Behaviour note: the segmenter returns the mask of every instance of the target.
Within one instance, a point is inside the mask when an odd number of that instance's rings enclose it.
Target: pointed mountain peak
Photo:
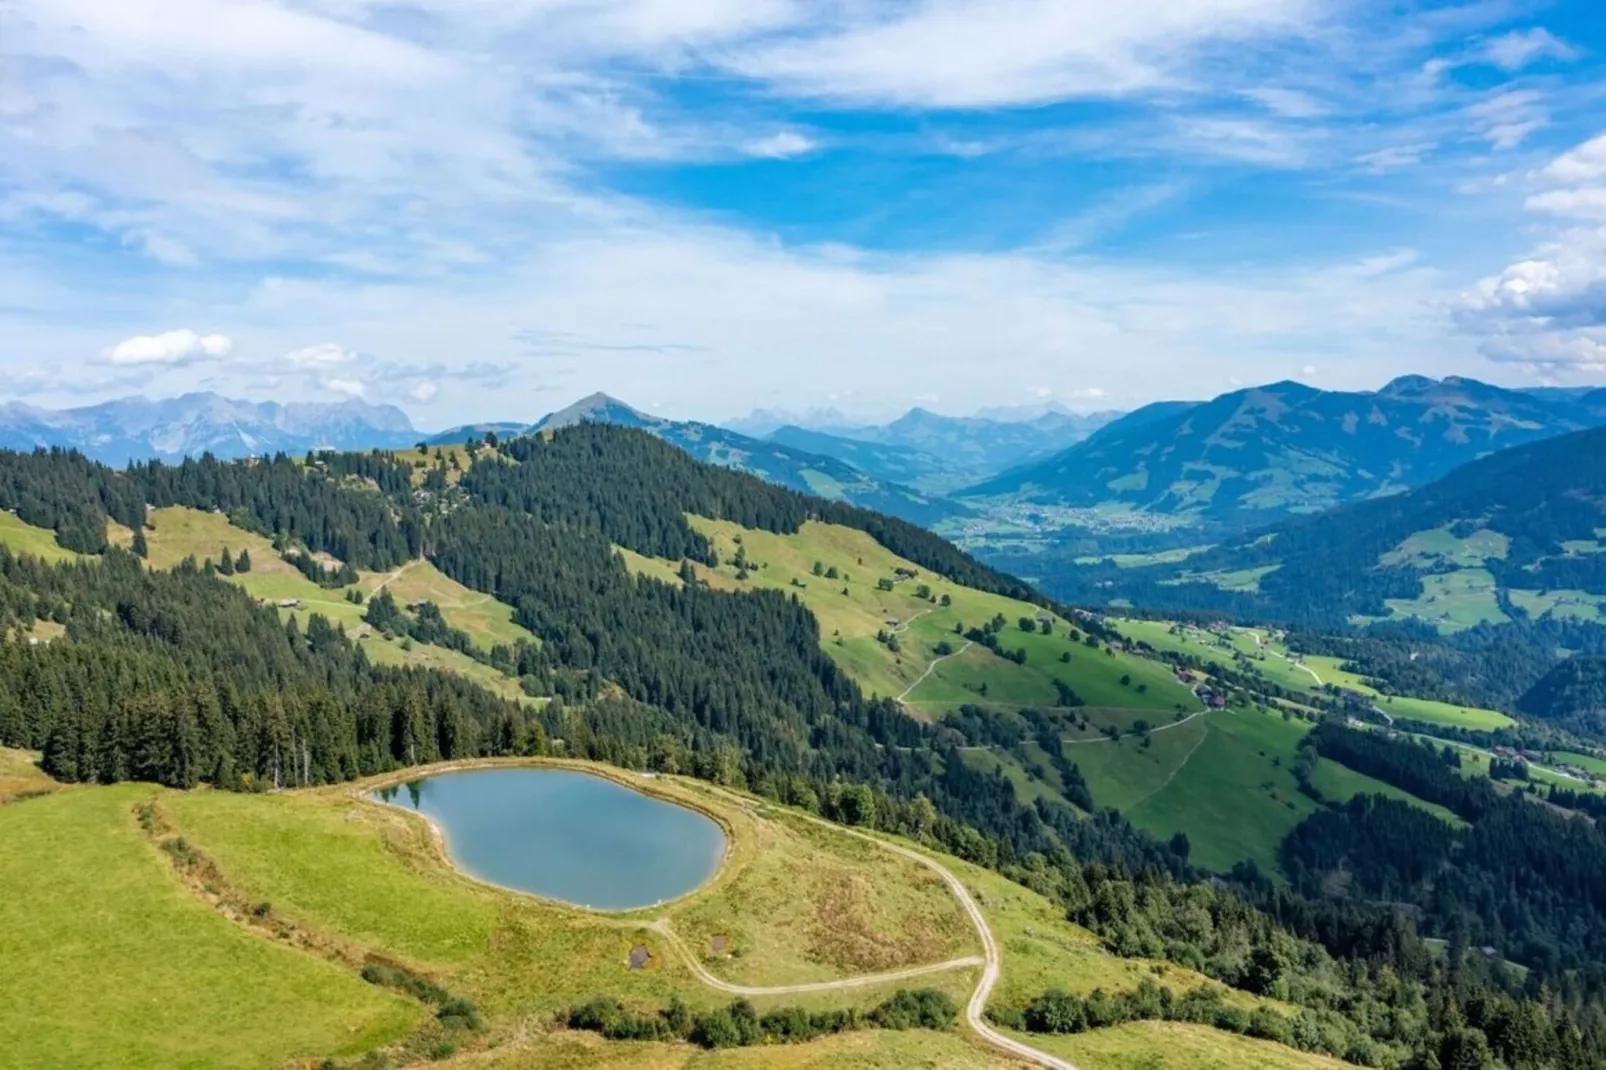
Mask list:
[[[643,413],[622,401],[602,392],[597,392],[583,398],[565,408],[552,413],[542,419],[536,426],[535,430],[552,430],[589,422],[634,427],[658,426],[666,421]]]

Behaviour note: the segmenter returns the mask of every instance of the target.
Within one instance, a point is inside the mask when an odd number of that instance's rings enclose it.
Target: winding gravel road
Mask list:
[[[959,902],[969,918],[983,945],[982,975],[965,1008],[966,1023],[983,1041],[1018,1058],[1049,1070],[1079,1070],[1071,1062],[1031,1047],[996,1030],[985,1019],[985,1009],[989,998],[1001,975],[1002,959],[997,941],[985,916],[969,890],[955,874],[935,859],[899,844],[799,812],[791,812],[792,816],[871,843],[924,866],[939,876]],[[721,982],[706,973],[689,950],[664,925],[654,924],[654,928],[667,936],[688,959],[699,976],[717,988],[739,994],[766,995],[859,987],[974,964],[978,961],[974,958],[957,960],[897,973],[771,989],[744,989]],[[732,793],[708,786],[708,790],[750,809],[750,802]]]

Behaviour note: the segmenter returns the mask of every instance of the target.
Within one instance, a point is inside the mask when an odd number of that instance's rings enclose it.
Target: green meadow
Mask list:
[[[895,555],[861,531],[809,521],[795,534],[783,535],[695,517],[691,522],[712,540],[722,564],[716,569],[696,568],[700,579],[724,590],[771,588],[799,597],[820,622],[822,648],[870,693],[899,698],[917,715],[934,718],[968,703],[986,707],[1053,706],[1060,702],[1056,679],[1070,687],[1087,706],[1169,712],[1197,709],[1197,702],[1162,663],[1116,650],[1089,647],[1070,638],[1074,622],[1050,616],[1050,633],[1040,631],[1038,606],[961,586]],[[1026,652],[1024,665],[1004,658],[976,644],[966,649],[961,631],[984,625],[1001,615],[1006,623],[998,639],[1003,650]],[[620,552],[627,565],[640,574],[678,582],[678,564]],[[885,633],[896,637],[897,650],[877,638]],[[899,568],[918,575],[893,581]],[[735,563],[740,552],[746,568]]]
[[[357,1053],[401,1038],[421,1016],[416,1004],[362,982],[353,972],[249,933],[188,892],[139,827],[133,808],[155,790],[137,785],[70,790],[0,808],[0,960],[0,1048],[8,1065],[98,1067],[265,1067],[317,1056]]]
[[[554,1011],[602,992],[647,1009],[677,996],[695,1008],[719,1006],[731,998],[699,981],[686,960],[693,954],[716,976],[758,986],[855,975],[977,954],[978,944],[945,885],[925,868],[846,833],[801,820],[785,809],[677,777],[633,782],[716,814],[734,839],[724,867],[706,887],[667,908],[602,916],[483,885],[452,868],[431,829],[411,814],[366,800],[358,785],[265,795],[173,791],[142,785],[72,788],[0,807],[0,952],[9,966],[0,982],[0,1049],[19,1066],[263,1068],[346,1060],[380,1049],[395,1063],[462,1052],[463,1066],[680,1065],[686,1046],[607,1044],[554,1029]],[[1051,901],[998,875],[945,856],[935,856],[973,890],[1000,942],[1004,967],[994,1004],[1017,1007],[1047,988],[1125,990],[1149,978],[1181,992],[1209,981],[1175,965],[1115,957]],[[812,1057],[795,1065],[861,1067],[998,1065],[961,1029],[949,1033],[835,1038],[806,1046]],[[477,1004],[485,1026],[478,1033],[443,1031],[425,1004],[362,980],[359,967],[377,957]],[[901,985],[894,983],[801,995],[754,997],[756,1006],[869,1007]],[[980,971],[963,966],[920,978],[963,1003]],[[0,774],[39,778],[30,755],[4,751]],[[1133,1041],[1125,1050],[1160,1058],[1164,1045]],[[636,947],[649,953],[643,970],[628,964]],[[1254,1008],[1256,997],[1229,992],[1231,1002]]]

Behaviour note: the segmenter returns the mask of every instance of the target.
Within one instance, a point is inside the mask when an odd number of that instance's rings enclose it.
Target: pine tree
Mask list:
[[[147,559],[149,551],[146,537],[143,528],[135,528],[131,544],[131,550],[138,558]]]

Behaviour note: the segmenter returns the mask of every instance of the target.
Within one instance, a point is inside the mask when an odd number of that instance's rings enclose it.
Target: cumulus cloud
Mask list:
[[[407,396],[419,404],[427,404],[433,401],[438,394],[439,388],[437,384],[431,381],[421,381],[407,391]]]
[[[1606,177],[1606,134],[1600,134],[1555,159],[1542,170],[1542,177],[1555,182],[1568,183],[1585,182]]]
[[[220,359],[228,356],[233,347],[232,339],[220,334],[202,335],[190,329],[179,329],[155,335],[139,335],[131,337],[103,351],[104,358],[114,365],[157,365],[180,366],[211,359]]]
[[[1481,335],[1480,349],[1491,359],[1525,364],[1546,371],[1566,368],[1598,370],[1606,365],[1606,224],[1606,182],[1606,136],[1598,136],[1557,157],[1529,178],[1543,188],[1526,196],[1525,208],[1569,221],[1524,256],[1496,274],[1482,279],[1459,298],[1454,312],[1462,326]]]
[[[1606,186],[1555,190],[1529,196],[1525,203],[1529,209],[1574,218],[1606,221]]]

